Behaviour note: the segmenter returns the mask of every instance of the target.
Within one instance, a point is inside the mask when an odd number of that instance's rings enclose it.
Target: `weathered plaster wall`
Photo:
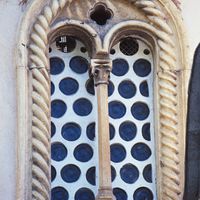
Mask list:
[[[195,50],[197,47],[200,41],[200,14],[199,9],[200,5],[200,1],[196,0],[182,0],[182,4],[181,6],[182,10],[182,14],[184,21],[186,29],[188,35],[188,39],[190,47],[190,54],[191,58],[193,57]]]
[[[0,175],[0,199],[13,200],[15,199],[15,178],[16,148],[15,144],[16,138],[16,72],[14,62],[14,55],[17,30],[20,22],[21,17],[23,13],[23,9],[18,5],[18,0],[0,0],[0,117]],[[191,55],[190,59],[192,60],[192,56],[200,40],[200,25],[199,21],[200,17],[200,13],[198,9],[200,5],[200,2],[196,0],[183,0],[182,5],[183,18],[185,23],[186,30],[188,33],[189,43],[191,48],[190,55]]]
[[[16,38],[16,34],[22,12],[21,8],[18,6],[18,2],[14,0],[0,0],[0,199],[13,200],[15,199],[15,171],[16,153],[15,149],[16,131],[16,74],[14,62],[14,50]]]

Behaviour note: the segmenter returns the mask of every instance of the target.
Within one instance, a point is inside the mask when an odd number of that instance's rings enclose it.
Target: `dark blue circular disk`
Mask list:
[[[56,132],[56,128],[53,122],[51,122],[51,137],[53,137],[54,136]]]
[[[108,95],[109,97],[113,94],[114,90],[114,84],[110,81],[109,80],[108,89]]]
[[[138,188],[134,193],[133,198],[135,200],[153,200],[153,194],[150,189],[149,189],[145,187],[140,187],[142,188]]]
[[[87,72],[89,65],[88,61],[84,58],[80,56],[77,56],[73,57],[70,61],[69,65],[71,69],[75,72],[79,74],[83,74],[83,73]]]
[[[65,65],[64,61],[60,58],[56,57],[52,57],[51,59],[50,57],[50,73],[51,75],[55,75],[59,74],[64,70],[65,66]]]
[[[149,111],[150,113],[148,106],[144,103],[140,102],[136,102],[136,104],[135,102],[131,108],[131,112],[134,118],[138,120],[145,120],[149,115]]]
[[[75,200],[95,200],[95,197],[93,193],[90,189],[86,188],[82,188],[78,190],[75,195]]]
[[[139,161],[143,161],[148,159],[151,155],[151,150],[146,144],[142,143],[138,143],[134,145],[131,150],[131,154],[133,157],[135,159]]]
[[[133,97],[134,95],[135,97],[136,91],[136,86],[130,81],[126,80],[122,82],[119,84],[118,90],[120,95],[124,98],[128,99]]]
[[[109,116],[113,118],[114,119],[118,119],[124,116],[126,112],[126,107],[120,102],[117,101],[113,101],[109,103]]]
[[[119,133],[121,138],[126,141],[130,141],[134,139],[136,135],[137,129],[136,125],[133,122],[127,121],[125,122],[124,122],[120,125],[119,129]]]
[[[67,152],[68,154],[66,147],[61,143],[57,142],[52,144],[51,145],[51,158],[56,161],[60,161],[64,160],[67,155]]]
[[[51,95],[53,95],[55,91],[55,87],[52,81],[51,84]]]
[[[80,137],[81,133],[81,129],[79,125],[75,123],[69,123],[65,124],[62,128],[61,133],[64,139],[68,140],[69,141],[74,141],[78,139]]]
[[[148,60],[144,59],[139,59],[134,63],[133,68],[136,74],[141,77],[144,77],[149,75],[151,71],[151,64]]]
[[[86,178],[87,180],[90,184],[95,186],[96,184],[96,168],[94,167],[92,167],[88,169],[86,174]]]
[[[115,180],[116,176],[116,171],[114,167],[112,165],[111,167],[111,178],[112,182]]]
[[[140,92],[143,96],[148,97],[149,97],[149,92],[148,85],[147,81],[145,81],[141,83],[139,87],[140,87]]]
[[[63,94],[67,95],[71,95],[76,93],[78,91],[79,85],[77,81],[75,79],[71,78],[66,78],[62,80],[61,81],[59,84],[59,88]]]
[[[77,146],[74,151],[74,156],[78,161],[85,162],[89,161],[93,156],[93,149],[87,144],[81,144]]]
[[[94,95],[95,95],[95,91],[94,80],[90,78],[86,83],[86,89],[89,94]]]
[[[69,196],[68,192],[67,191],[67,190],[62,187],[56,187],[52,189],[51,192],[51,200],[68,200]]]
[[[136,182],[139,176],[139,171],[134,165],[130,164],[128,164],[124,165],[120,170],[120,173],[121,179],[125,182],[129,184],[132,184]]]
[[[90,140],[94,141],[95,135],[95,123],[92,123],[88,125],[86,131],[87,136]]]
[[[63,116],[65,113],[67,109],[67,107],[65,103],[63,101],[59,100],[53,100],[51,103],[51,116],[55,118],[59,118]]]
[[[110,152],[111,150],[111,161],[116,162],[116,163],[120,162],[124,160],[126,156],[126,151],[124,147],[122,145],[118,144],[113,144],[112,146],[111,144],[110,150],[111,148]]]
[[[142,130],[142,134],[145,140],[150,141],[151,140],[150,129],[150,123],[147,123],[143,125]]]
[[[61,176],[64,181],[68,183],[72,183],[77,181],[79,178],[81,174],[81,170],[76,165],[70,164],[65,166],[64,166],[61,171]]]
[[[112,73],[117,76],[121,76],[125,75],[128,71],[129,69],[129,65],[127,61],[123,59],[115,59],[113,62],[113,64]]]
[[[91,102],[87,99],[83,98],[79,98],[81,99],[76,100],[73,105],[74,112],[78,115],[81,116],[86,116],[90,114],[92,110],[92,106]]]
[[[113,193],[116,198],[116,200],[127,200],[128,198],[128,197],[125,191],[120,188],[114,188],[113,191]]]
[[[150,183],[152,183],[152,168],[151,164],[150,164],[146,166],[143,171],[143,176],[146,181]]]
[[[51,165],[51,182],[53,182],[56,176],[56,170],[53,165],[52,167]]]
[[[115,129],[113,125],[111,124],[109,124],[109,130],[110,140],[112,140],[114,138],[115,134]]]

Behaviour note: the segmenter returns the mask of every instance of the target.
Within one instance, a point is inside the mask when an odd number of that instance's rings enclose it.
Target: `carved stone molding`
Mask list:
[[[133,6],[139,14],[129,22],[123,24],[118,24],[109,31],[104,38],[103,44],[99,39],[98,45],[103,47],[93,54],[95,59],[102,56],[102,52],[107,56],[110,48],[114,42],[123,36],[123,31],[133,28],[133,33],[142,37],[151,42],[155,58],[155,66],[157,66],[155,72],[155,97],[156,117],[157,158],[157,187],[158,199],[167,200],[165,199],[181,200],[183,195],[184,187],[184,168],[185,146],[185,125],[186,101],[185,69],[187,68],[187,58],[186,47],[182,25],[182,21],[178,10],[170,0],[132,0],[131,6]],[[50,93],[50,85],[48,52],[49,34],[52,30],[52,25],[58,17],[61,12],[73,2],[73,0],[37,0],[32,2],[23,18],[19,35],[16,57],[18,76],[18,147],[18,180],[17,199],[29,199],[46,200],[50,199]],[[107,84],[108,73],[111,69],[108,66],[100,80]],[[96,78],[96,84],[99,84],[99,78]],[[32,109],[28,108],[30,104]],[[99,69],[95,66],[95,70]],[[68,14],[66,11],[66,18]]]
[[[97,85],[102,84],[107,84],[108,86],[110,75],[110,73],[112,69],[112,61],[110,60],[94,59],[92,59],[91,62],[91,73],[94,79],[94,83],[96,87]]]

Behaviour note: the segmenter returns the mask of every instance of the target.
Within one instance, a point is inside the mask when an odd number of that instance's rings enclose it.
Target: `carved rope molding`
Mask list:
[[[184,174],[180,164],[180,145],[179,141],[181,138],[180,131],[178,125],[179,118],[178,113],[178,94],[177,87],[178,83],[178,79],[176,69],[176,60],[175,47],[172,39],[173,33],[166,21],[166,17],[163,12],[159,10],[153,1],[143,0],[139,1],[136,1],[135,4],[138,8],[142,9],[151,23],[151,25],[156,27],[157,31],[159,51],[159,70],[158,75],[159,91],[160,131],[159,129],[160,139],[160,155],[159,164],[161,168],[161,178],[160,185],[161,199],[165,200],[167,199],[171,199],[175,200],[182,199],[182,192],[181,178]]]
[[[178,130],[178,106],[177,75],[175,71],[176,67],[176,60],[175,47],[172,39],[173,35],[172,31],[167,23],[164,13],[160,10],[155,2],[150,0],[133,0],[134,4],[145,14],[151,23],[151,25],[157,28],[158,44],[160,48],[159,55],[159,71],[158,75],[159,79],[160,129],[160,156],[161,166],[160,199],[165,200],[176,200],[181,199],[182,191],[179,177],[183,175],[183,170],[180,166],[180,158],[179,154],[180,149],[179,145],[180,133]],[[72,0],[52,0],[43,10],[37,19],[33,26],[32,32],[30,37],[29,66],[32,72],[32,138],[32,198],[39,200],[46,200],[50,199],[50,117],[50,78],[48,73],[49,63],[47,55],[48,38],[47,37],[52,22],[56,17],[58,12],[62,10],[66,4],[72,2]]]

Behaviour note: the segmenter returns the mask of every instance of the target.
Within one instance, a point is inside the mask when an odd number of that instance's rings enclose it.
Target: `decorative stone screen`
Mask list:
[[[97,117],[97,105],[93,80],[89,76],[89,61],[87,50],[81,42],[71,37],[58,37],[50,47],[51,100],[51,156],[52,162],[51,173],[52,187],[51,196],[52,200],[67,199],[74,200],[94,199],[97,194],[98,176],[98,148],[96,127]],[[111,78],[108,87],[110,124],[109,125],[110,133],[111,163],[112,185],[114,194],[117,200],[127,200],[133,198],[136,200],[143,198],[149,199],[156,199],[155,178],[155,159],[153,101],[153,59],[150,49],[145,43],[138,39],[129,37],[122,40],[111,49],[110,54],[113,64]]]
[[[111,49],[110,55],[113,62],[113,67],[111,75],[111,80],[113,87],[113,89],[109,97],[109,108],[110,122],[114,127],[110,130],[115,130],[111,142],[111,157],[112,165],[115,170],[116,177],[112,183],[113,191],[118,200],[127,200],[131,199],[138,200],[145,199],[149,200],[156,199],[156,187],[155,183],[156,179],[155,175],[156,170],[155,161],[154,120],[153,95],[153,69],[154,71],[152,54],[149,47],[141,40],[130,37],[122,40]]]
[[[51,126],[51,157],[52,163],[51,171],[52,189],[51,196],[52,200],[68,199],[73,200],[94,199],[96,193],[98,188],[95,185],[95,167],[98,161],[97,141],[95,138],[95,126],[97,106],[94,94],[94,87],[93,80],[89,80],[89,63],[87,50],[81,42],[71,37],[59,37],[56,42],[51,45],[50,50],[50,62],[51,84],[51,115],[52,119]],[[62,45],[61,40],[67,41],[67,46],[62,47]]]

